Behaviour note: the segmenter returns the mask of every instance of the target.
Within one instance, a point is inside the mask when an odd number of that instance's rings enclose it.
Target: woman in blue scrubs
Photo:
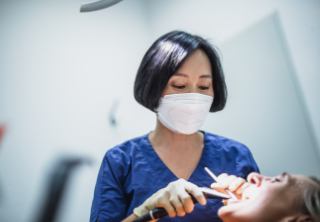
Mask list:
[[[203,168],[207,167],[217,175],[224,173],[235,176],[225,178],[224,182],[228,184],[230,190],[240,194],[243,188],[244,180],[249,173],[259,171],[250,151],[245,145],[230,139],[199,130],[209,112],[214,112],[222,110],[226,104],[227,92],[224,76],[219,57],[215,49],[203,38],[180,31],[173,31],[162,36],[150,47],[143,58],[137,73],[134,85],[134,96],[138,103],[156,113],[157,117],[156,128],[152,132],[125,142],[107,151],[102,163],[97,180],[91,212],[90,221],[131,221],[157,207],[163,207],[168,211],[168,215],[158,221],[221,221],[217,215],[217,211],[222,205],[221,200],[206,200],[198,187],[209,187],[213,181]],[[200,204],[193,204],[188,192],[197,199]]]

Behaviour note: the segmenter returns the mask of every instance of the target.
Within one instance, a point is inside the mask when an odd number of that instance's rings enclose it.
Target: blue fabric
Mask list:
[[[134,208],[139,206],[149,197],[160,189],[166,187],[169,183],[178,179],[167,167],[158,156],[151,145],[147,135],[130,140],[107,151],[102,163],[97,180],[91,212],[90,221],[94,222],[98,219],[99,222],[117,222],[122,220],[132,214]],[[248,148],[242,144],[230,139],[204,132],[204,147],[202,156],[198,165],[188,181],[193,183],[201,187],[209,187],[213,180],[203,168],[207,167],[218,176],[222,173],[232,174],[245,179],[250,172],[260,172]],[[222,205],[221,200],[208,200],[207,205],[203,206],[196,204],[193,212],[182,217],[170,218],[168,215],[157,221],[191,221],[189,222],[214,221],[221,222],[217,215],[217,211]]]

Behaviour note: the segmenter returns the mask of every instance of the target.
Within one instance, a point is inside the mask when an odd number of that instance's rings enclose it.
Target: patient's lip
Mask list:
[[[234,198],[228,199],[227,205],[228,203],[228,205],[231,204],[242,202],[250,199],[251,198],[247,195],[249,194],[244,193],[242,197],[242,199],[232,199]]]
[[[230,198],[232,199],[229,199],[227,203],[229,204],[227,205],[232,204],[242,202],[242,200],[237,199],[239,200],[234,199]]]

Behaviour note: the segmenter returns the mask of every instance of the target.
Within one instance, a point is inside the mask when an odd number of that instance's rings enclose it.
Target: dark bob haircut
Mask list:
[[[158,106],[160,97],[168,82],[170,77],[174,75],[186,58],[190,56],[196,49],[200,49],[204,51],[208,57],[211,64],[212,72],[212,83],[214,94],[214,100],[210,109],[210,112],[214,112],[222,110],[225,106],[227,98],[227,91],[223,71],[218,53],[210,43],[201,37],[181,31],[172,31],[162,36],[157,40],[153,44],[146,53],[143,58],[137,73],[134,85],[134,96],[137,102],[154,112]]]

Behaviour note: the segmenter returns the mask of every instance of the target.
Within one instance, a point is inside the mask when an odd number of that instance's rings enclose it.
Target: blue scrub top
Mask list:
[[[118,222],[131,215],[134,208],[139,206],[148,198],[160,189],[166,187],[169,183],[178,179],[162,161],[154,150],[147,135],[130,140],[107,151],[102,163],[97,179],[91,211],[90,222],[94,222],[98,219],[99,222]],[[246,178],[249,173],[259,171],[250,151],[245,145],[230,139],[204,132],[204,147],[202,155],[197,167],[190,177],[188,181],[202,187],[209,187],[214,181],[203,168],[208,167],[214,174],[219,175],[223,173],[235,175],[239,177]],[[166,216],[157,221],[183,221],[198,222],[205,221],[222,222],[217,215],[218,210],[222,205],[221,200],[217,200],[209,199],[204,207],[199,204],[195,204],[194,211],[182,217],[169,218],[169,216]]]

